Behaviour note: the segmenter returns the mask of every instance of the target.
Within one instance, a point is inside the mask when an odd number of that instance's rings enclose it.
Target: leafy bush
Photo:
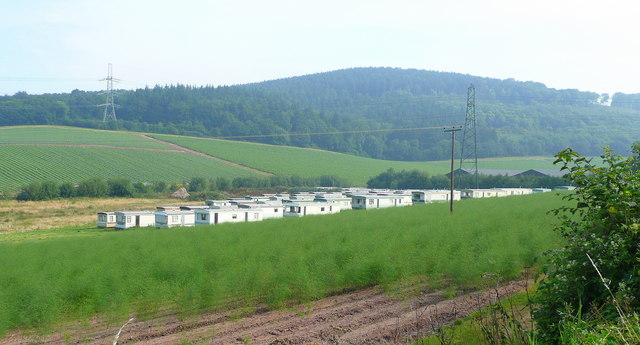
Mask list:
[[[203,191],[207,190],[207,182],[204,178],[200,177],[192,177],[190,181],[188,191],[191,192],[203,192]]]
[[[130,180],[123,178],[116,179],[111,179],[107,181],[109,188],[109,196],[122,197],[129,197],[133,196],[133,190],[132,185]]]
[[[67,182],[60,184],[60,197],[65,198],[70,198],[74,196],[75,196],[76,192],[75,188],[73,184],[68,182]]]
[[[77,193],[79,196],[96,197],[102,197],[107,195],[109,188],[106,182],[98,177],[95,177],[82,181],[79,185]]]
[[[640,272],[640,209],[637,204],[640,199],[640,175],[638,171],[638,151],[636,146],[635,157],[625,158],[606,148],[602,156],[603,166],[596,166],[570,148],[558,153],[556,162],[562,164],[562,170],[567,171],[569,179],[578,186],[575,192],[564,197],[574,205],[560,208],[555,211],[562,221],[556,229],[568,242],[564,248],[551,252],[549,265],[544,267],[545,278],[542,282],[537,299],[539,306],[534,314],[543,340],[550,343],[558,341],[563,312],[578,313],[580,317],[597,313],[607,319],[617,319],[620,315],[618,301],[632,309],[637,309],[640,304],[640,280],[638,276]],[[604,285],[594,265],[608,281]]]

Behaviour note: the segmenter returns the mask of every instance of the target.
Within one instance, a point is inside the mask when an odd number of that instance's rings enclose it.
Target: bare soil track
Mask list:
[[[158,139],[144,135],[139,135],[142,137],[149,140],[169,146],[181,151],[181,152],[198,155],[219,161],[228,165],[251,171],[259,174],[269,176],[273,176],[274,174],[249,167],[214,156],[197,151],[189,149],[185,147],[169,142]]]
[[[273,345],[318,344],[406,344],[460,318],[464,317],[496,300],[496,296],[503,298],[523,290],[529,281],[522,280],[489,290],[476,292],[447,299],[442,292],[426,292],[406,298],[396,298],[384,293],[380,289],[374,288],[322,299],[313,303],[287,310],[270,311],[258,310],[250,316],[239,318],[240,310],[205,314],[198,317],[183,319],[169,315],[145,321],[135,321],[125,325],[117,344],[179,344],[185,342],[196,344],[256,344]],[[91,326],[63,332],[45,337],[34,337],[16,332],[0,340],[0,344],[112,344],[120,327],[103,325],[93,321]]]

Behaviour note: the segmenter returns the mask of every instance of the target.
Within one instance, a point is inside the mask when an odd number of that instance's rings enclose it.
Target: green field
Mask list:
[[[97,130],[68,127],[46,126],[18,126],[16,127],[0,127],[0,144],[63,144],[86,145],[100,145],[149,148],[166,149],[171,149],[171,147],[140,137],[139,133]]]
[[[47,146],[28,145],[41,144],[105,145],[127,147],[171,149],[173,148],[144,138],[135,132],[102,131],[69,127],[39,126],[0,127],[0,144],[13,144],[5,146],[0,145],[0,191],[16,190],[30,182],[48,180],[76,183],[86,178],[96,176],[106,178],[122,177],[137,181],[172,181],[188,179],[192,177],[227,177],[250,176],[254,173],[199,156],[166,152],[123,150],[108,148]],[[345,179],[353,185],[364,186],[368,179],[390,168],[397,170],[423,170],[433,175],[444,174],[449,170],[449,161],[423,162],[408,162],[379,160],[320,150],[232,141],[164,135],[151,136],[253,168],[279,175],[296,175],[304,177],[317,177],[323,175],[334,175]],[[479,167],[486,169],[552,169],[551,158],[531,157],[517,158],[500,158],[480,160]]]
[[[278,146],[234,141],[163,135],[150,135],[150,136],[247,166],[279,175],[297,175],[305,177],[325,175],[335,175],[348,179],[352,184],[363,186],[368,179],[390,168],[397,170],[422,170],[434,175],[444,174],[450,170],[450,161],[418,162],[386,161],[326,151],[284,146]],[[501,158],[480,160],[479,169],[552,169],[552,157],[546,158],[536,157],[520,158]],[[460,163],[456,162],[456,169]]]
[[[137,311],[141,317],[160,310],[180,313],[224,306],[232,300],[235,306],[251,307],[263,302],[272,307],[280,307],[289,302],[310,301],[350,289],[381,285],[393,290],[394,285],[420,280],[433,288],[482,286],[484,273],[493,272],[504,280],[518,277],[523,267],[533,265],[541,253],[560,244],[559,236],[550,229],[555,218],[546,211],[564,204],[558,195],[546,194],[458,202],[455,214],[450,216],[447,203],[368,211],[346,211],[340,214],[190,228],[156,229],[140,229],[123,231],[79,230],[83,235],[76,237],[18,237],[9,234],[8,241],[0,241],[0,287],[0,333],[12,329],[41,327],[64,321],[83,320],[95,315],[107,315],[116,322]],[[75,229],[62,230],[72,234]]]
[[[136,181],[180,181],[187,180],[193,177],[215,177],[222,176],[229,177],[248,176],[257,175],[252,172],[197,155],[180,153],[99,148],[44,146],[0,146],[0,190],[15,190],[33,181],[52,180],[60,182],[69,182],[76,183],[91,177],[112,178],[121,177]]]

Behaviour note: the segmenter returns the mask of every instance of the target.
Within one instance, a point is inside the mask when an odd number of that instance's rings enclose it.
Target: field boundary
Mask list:
[[[138,136],[151,141],[172,147],[176,150],[185,153],[199,155],[211,159],[215,160],[228,165],[246,170],[266,176],[274,176],[274,174],[269,172],[263,171],[234,162],[230,161],[211,155],[190,149],[186,147],[182,146],[166,141],[148,136],[144,134],[136,134]]]

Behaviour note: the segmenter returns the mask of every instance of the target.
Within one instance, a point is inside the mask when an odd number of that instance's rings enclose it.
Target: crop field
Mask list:
[[[0,127],[0,144],[63,144],[86,145],[100,145],[149,148],[162,149],[170,149],[170,147],[141,137],[134,132],[123,132],[98,130],[69,127],[41,126],[19,126],[15,127]]]
[[[564,204],[560,197],[552,193],[525,196],[461,201],[456,204],[456,213],[450,216],[447,203],[367,211],[346,211],[339,214],[189,228],[157,229],[141,229],[122,231],[84,230],[84,236],[0,242],[0,287],[0,334],[8,330],[46,327],[61,322],[86,319],[96,315],[104,315],[119,323],[135,311],[140,318],[160,311],[187,314],[224,307],[232,303],[237,307],[251,307],[262,303],[275,309],[293,302],[310,301],[347,290],[381,284],[391,290],[398,284],[421,280],[436,290],[450,286],[471,287],[484,285],[482,274],[490,272],[505,280],[518,277],[524,267],[534,265],[541,253],[560,244],[559,237],[550,228],[555,219],[546,211]]]
[[[163,135],[150,135],[150,136],[198,151],[254,168],[280,175],[298,175],[304,177],[326,175],[334,175],[346,178],[354,185],[365,185],[368,179],[390,168],[397,170],[411,170],[415,169],[428,172],[433,175],[444,174],[450,170],[450,161],[416,162],[390,161],[373,159],[326,151],[301,148],[250,143],[234,141]],[[480,168],[489,169],[552,169],[552,158],[532,157],[519,157],[513,158],[484,159],[479,162]]]
[[[180,181],[194,177],[215,177],[222,176],[230,178],[255,175],[254,173],[197,155],[180,153],[113,149],[107,148],[63,147],[53,146],[0,146],[0,190],[15,190],[33,181],[52,180],[59,182],[70,182],[74,183],[92,177],[110,178],[119,177],[126,178],[134,181]]]

